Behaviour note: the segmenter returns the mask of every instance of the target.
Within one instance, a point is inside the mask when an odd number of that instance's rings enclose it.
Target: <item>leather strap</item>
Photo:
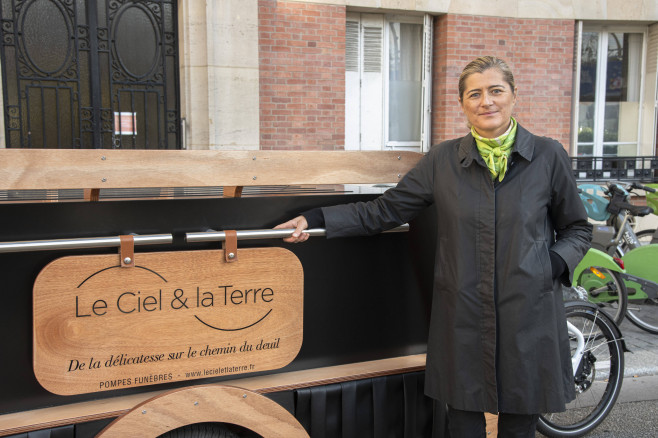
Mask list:
[[[95,202],[99,201],[100,197],[99,193],[101,189],[95,188],[91,188],[93,189],[84,189],[83,192],[83,196],[85,201]]]
[[[237,248],[237,230],[225,230],[225,239],[222,244],[224,251],[225,262],[233,262],[237,261],[238,257]]]
[[[135,267],[134,256],[134,237],[131,235],[120,235],[120,247],[119,251],[120,259],[120,263],[121,267],[126,268]]]
[[[223,189],[223,197],[228,198],[237,198],[241,197],[243,189],[243,186],[224,186]]]

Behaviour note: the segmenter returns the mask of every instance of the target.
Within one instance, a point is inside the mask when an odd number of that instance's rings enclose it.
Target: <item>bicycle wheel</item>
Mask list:
[[[261,437],[259,434],[242,427],[234,425],[221,423],[214,423],[209,422],[205,423],[195,423],[172,430],[161,435],[157,438],[256,438]]]
[[[566,406],[566,412],[541,414],[537,426],[538,431],[549,437],[577,437],[587,434],[599,425],[611,411],[620,392],[623,379],[624,362],[623,347],[619,332],[613,321],[596,307],[583,303],[569,303],[566,308],[567,320],[577,328],[583,336],[585,344],[584,353],[577,368],[574,379],[576,398]],[[570,331],[569,335],[573,355],[577,347],[576,335]]]
[[[595,267],[591,267],[584,270],[576,282],[577,285],[582,287],[588,292],[588,300],[598,306],[603,310],[614,320],[617,325],[621,324],[627,310],[627,306],[628,298],[626,286],[624,282],[617,272],[605,268]]]
[[[626,313],[627,318],[636,326],[644,330],[654,334],[658,334],[658,299],[654,298],[645,298],[633,299],[634,294],[629,296],[628,301],[628,305]]]

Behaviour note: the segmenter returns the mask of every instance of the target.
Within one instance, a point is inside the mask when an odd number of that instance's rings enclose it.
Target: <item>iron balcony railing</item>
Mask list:
[[[595,182],[615,181],[658,182],[658,156],[611,157],[589,156],[577,156],[571,158],[573,172],[576,179],[580,182],[590,181]]]

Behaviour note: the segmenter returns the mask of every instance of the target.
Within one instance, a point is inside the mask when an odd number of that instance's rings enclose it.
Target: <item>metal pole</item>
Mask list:
[[[113,237],[102,237],[63,239],[26,241],[4,242],[0,243],[0,253],[22,252],[71,249],[101,248],[108,247],[120,247],[120,236]],[[155,235],[134,235],[134,245],[171,244],[173,239],[171,234],[157,234]]]
[[[259,230],[249,230],[237,231],[237,240],[268,239],[289,237],[293,233],[294,229],[263,229]],[[225,232],[217,231],[186,233],[186,241],[191,243],[200,242],[224,241],[226,237]],[[322,228],[315,228],[304,231],[313,237],[322,236],[326,236],[326,230]],[[409,228],[409,224],[405,224],[387,231],[384,233],[395,232],[406,232]]]

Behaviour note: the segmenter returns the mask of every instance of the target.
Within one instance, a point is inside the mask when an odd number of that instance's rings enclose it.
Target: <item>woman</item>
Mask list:
[[[301,242],[308,238],[303,229],[325,225],[328,237],[374,234],[408,221],[430,204],[437,208],[439,220],[431,323],[428,344],[425,391],[428,396],[447,404],[449,429],[453,438],[485,436],[484,412],[499,413],[499,437],[534,437],[538,413],[563,411],[566,403],[575,398],[569,347],[560,283],[570,285],[573,270],[590,246],[591,228],[578,194],[567,153],[557,141],[531,134],[511,117],[518,93],[513,75],[506,63],[496,57],[486,56],[474,60],[465,67],[459,79],[459,102],[472,130],[464,137],[446,141],[434,147],[395,187],[371,202],[340,205],[310,211],[276,228],[296,228],[288,242]]]

